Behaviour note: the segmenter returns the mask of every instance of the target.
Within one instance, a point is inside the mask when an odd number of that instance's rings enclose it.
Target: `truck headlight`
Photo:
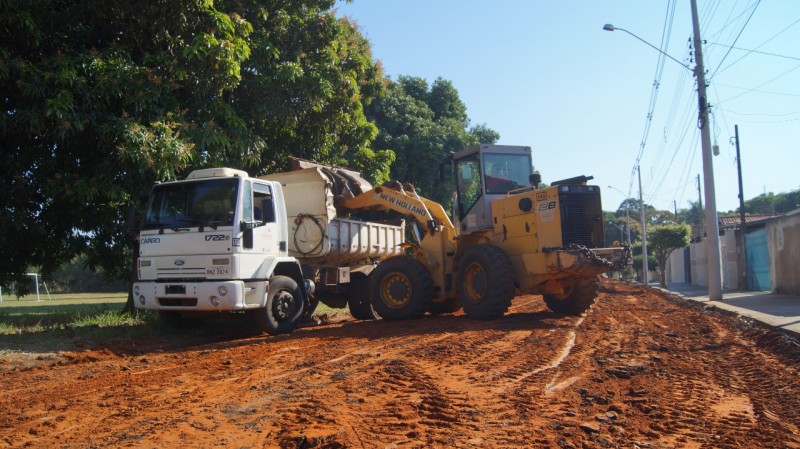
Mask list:
[[[217,305],[218,307],[220,303],[220,299],[216,296],[211,296],[210,299],[211,304],[216,307]]]
[[[140,288],[137,284],[135,287],[134,285],[134,289],[133,291],[135,296],[140,296],[141,290],[140,292]]]
[[[218,292],[220,296],[226,296],[228,292],[228,290],[226,286],[222,285],[218,287]]]
[[[146,298],[142,295],[140,296],[139,297],[139,301],[140,305],[144,306],[146,301]]]

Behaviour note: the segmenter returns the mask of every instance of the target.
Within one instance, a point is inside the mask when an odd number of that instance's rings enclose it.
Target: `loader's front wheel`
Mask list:
[[[510,261],[503,250],[493,244],[482,244],[469,249],[460,261],[457,272],[457,291],[462,306],[469,317],[478,319],[489,320],[502,317],[509,307],[515,292],[512,266]]]
[[[599,288],[599,279],[595,277],[579,279],[571,286],[565,289],[565,293],[558,295],[551,295],[547,294],[543,295],[544,301],[551,311],[567,315],[579,315],[589,309],[594,302],[597,296]]]
[[[424,265],[409,256],[399,256],[382,261],[370,275],[370,285],[371,299],[374,309],[380,317],[386,320],[395,320],[416,319],[423,316],[433,297],[433,281],[431,275]]]

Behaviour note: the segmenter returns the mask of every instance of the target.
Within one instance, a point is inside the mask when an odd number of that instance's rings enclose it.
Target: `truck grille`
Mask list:
[[[167,280],[168,279],[201,279],[206,277],[205,268],[197,268],[177,267],[175,268],[161,268],[157,270],[157,279]]]
[[[576,244],[592,248],[604,247],[604,234],[600,193],[599,188],[595,186],[579,186],[571,185],[561,187],[559,193],[562,237],[563,245]]]
[[[159,305],[163,307],[197,307],[197,298],[158,298]]]

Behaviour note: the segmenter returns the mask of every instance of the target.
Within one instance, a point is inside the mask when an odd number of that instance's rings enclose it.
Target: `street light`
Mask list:
[[[676,62],[690,71],[691,69],[689,66],[679,61],[673,57],[631,32],[625,29],[617,27],[611,24],[606,24],[603,26],[603,30],[610,31],[615,31],[617,30],[622,31],[630,35],[654,49],[661,53],[665,56]]]
[[[628,245],[631,245],[630,229],[629,220],[630,220],[629,215],[629,204],[627,203],[628,195],[613,186],[609,185],[608,188],[612,189],[618,192],[623,195],[626,199],[625,206],[626,219],[627,241]]]
[[[620,230],[620,241],[624,241],[623,232],[624,234],[625,229],[624,227],[616,224],[616,223],[609,221],[608,224],[613,226]]]
[[[642,192],[640,170],[637,164],[637,171],[639,174],[639,201],[640,223],[642,230],[641,234],[642,246],[642,281],[645,285],[649,284],[649,268],[647,246],[647,230],[645,214]],[[609,185],[608,187],[623,193],[621,191]],[[626,209],[626,217],[627,215],[627,207]]]
[[[709,300],[722,300],[721,281],[721,268],[719,234],[719,227],[716,206],[711,141],[710,134],[708,105],[706,91],[705,71],[703,65],[703,61],[699,20],[697,10],[696,0],[690,0],[693,26],[693,42],[697,64],[693,72],[697,79],[698,91],[698,125],[701,131],[701,139],[706,205],[706,223],[708,274]],[[629,31],[616,27],[611,24],[607,24],[602,27],[607,31],[620,30],[634,37],[687,69],[691,70],[691,68]]]

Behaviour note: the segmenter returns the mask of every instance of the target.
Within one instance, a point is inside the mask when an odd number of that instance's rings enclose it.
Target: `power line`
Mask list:
[[[800,111],[796,112],[792,112],[783,114],[776,114],[758,113],[760,114],[752,113],[742,113],[734,111],[730,111],[731,113],[742,116],[755,116],[778,117],[784,117],[796,115],[800,114]]]
[[[761,0],[758,0],[753,7],[751,12],[747,19],[734,40],[732,46],[735,45],[752,18],[759,5]],[[723,57],[715,70],[714,70],[709,78],[713,78],[731,51],[730,47]]]
[[[661,80],[663,75],[664,67],[667,54],[664,50],[665,46],[669,41],[674,20],[676,0],[667,3],[667,9],[665,13],[664,24],[662,28],[662,36],[660,44],[653,85],[648,106],[648,110],[639,150],[636,159],[631,175],[629,186],[629,192],[633,187],[635,175],[643,154],[649,135]]]
[[[725,45],[726,44],[714,43],[709,43],[708,46],[718,46],[727,47],[731,49],[748,52],[748,54],[753,53],[769,56],[800,61],[800,57],[791,56],[772,53],[759,51],[751,49],[746,49],[738,47]]]
[[[691,147],[684,147],[684,142],[690,129],[694,131],[695,137],[698,129],[690,124],[694,119],[693,109],[694,103],[691,101],[687,101],[683,113],[683,126],[678,129],[683,129],[683,132],[674,146],[675,150],[672,155],[668,164],[664,167],[663,174],[660,179],[656,184],[657,186],[653,194],[658,194],[662,186],[664,185],[668,175],[675,160],[683,147],[687,154],[687,158],[691,158],[693,154]]]
[[[760,44],[754,49],[749,51],[744,55],[721,70],[718,69],[715,73],[716,74],[720,73],[726,70],[754,52],[783,33],[790,28],[798,23],[800,23],[800,19],[798,19],[781,30]],[[791,59],[796,59],[795,57]]]
[[[800,94],[795,94],[791,93],[783,92],[768,91],[750,88],[746,88],[739,86],[735,86],[727,84],[721,83],[715,83],[720,86],[746,91],[773,95],[793,97],[800,97]]]
[[[788,74],[797,69],[800,68],[800,64],[799,64],[779,75],[755,87],[747,90],[739,94],[718,102],[721,104],[730,101],[757,90],[761,87],[787,75]]]

